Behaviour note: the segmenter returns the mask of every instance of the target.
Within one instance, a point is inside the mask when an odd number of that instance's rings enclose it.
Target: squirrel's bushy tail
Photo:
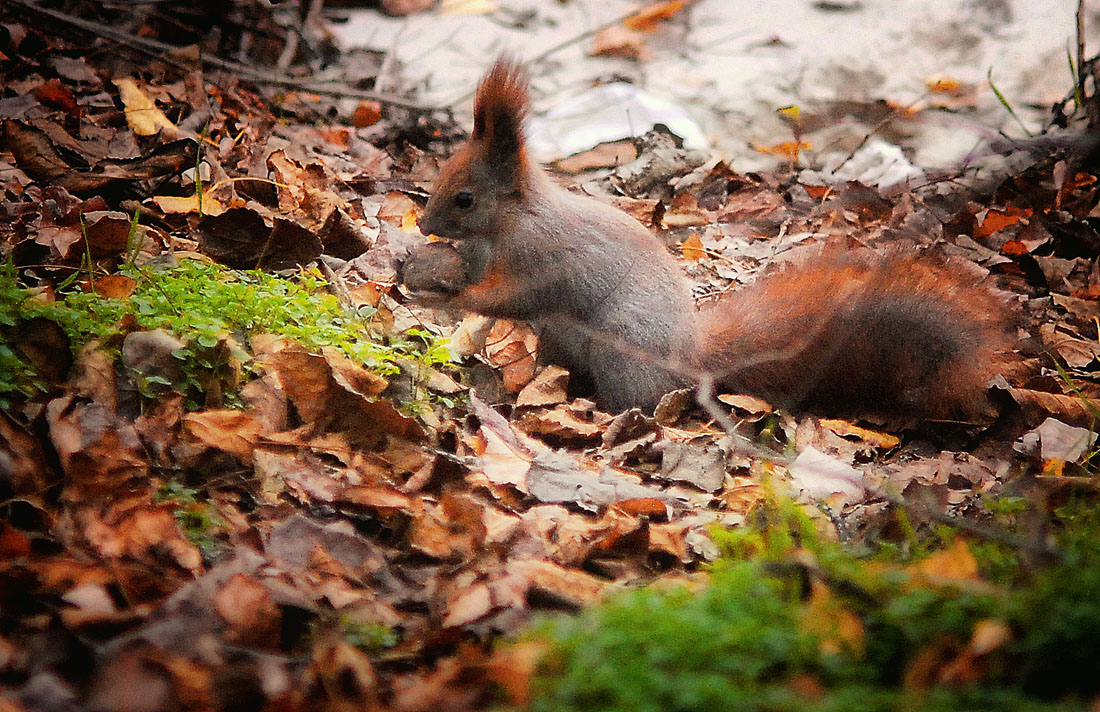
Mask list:
[[[987,418],[991,413],[987,383],[1009,359],[1013,339],[1007,303],[963,268],[972,267],[909,254],[828,252],[807,264],[785,269],[703,308],[699,320],[703,333],[699,358],[700,367],[715,374],[727,391],[755,394],[777,405],[826,413],[968,421]]]

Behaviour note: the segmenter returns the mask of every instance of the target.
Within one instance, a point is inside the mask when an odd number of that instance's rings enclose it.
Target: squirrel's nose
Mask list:
[[[420,218],[418,222],[419,229],[423,235],[428,236],[433,235],[433,224],[429,217],[426,215]]]

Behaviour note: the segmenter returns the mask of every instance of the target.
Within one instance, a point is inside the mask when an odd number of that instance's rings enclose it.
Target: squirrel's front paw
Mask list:
[[[465,265],[459,252],[452,244],[444,242],[432,242],[419,245],[413,249],[407,257],[397,265],[397,276],[398,280],[414,300],[426,304],[445,302],[463,289],[467,284],[467,277]]]

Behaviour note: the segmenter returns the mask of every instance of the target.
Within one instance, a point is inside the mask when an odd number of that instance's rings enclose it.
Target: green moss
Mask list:
[[[39,316],[56,321],[69,337],[75,351],[92,339],[107,343],[121,331],[123,319],[130,316],[139,329],[165,329],[188,344],[175,355],[181,362],[185,382],[170,385],[185,393],[205,392],[217,381],[232,381],[232,364],[248,367],[249,355],[241,347],[253,334],[270,333],[290,338],[315,351],[328,346],[339,350],[355,361],[384,375],[398,372],[397,360],[404,358],[431,365],[445,360],[443,342],[421,331],[409,339],[396,339],[386,344],[361,315],[348,313],[315,272],[304,271],[293,281],[259,271],[239,271],[196,260],[182,260],[178,265],[155,272],[145,269],[124,268],[123,273],[135,281],[134,293],[123,299],[108,298],[76,288],[62,291],[55,302],[44,305],[19,285],[15,268],[10,265],[0,267],[0,326]],[[35,392],[35,371],[10,345],[0,344],[0,398],[12,399]]]
[[[765,506],[749,528],[713,533],[724,554],[712,568],[708,583],[697,591],[648,588],[619,595],[575,618],[543,621],[534,634],[552,643],[541,674],[536,710],[646,711],[707,710],[875,711],[900,710],[1083,710],[1100,688],[1100,518],[1090,503],[1056,514],[1065,560],[1033,574],[997,548],[998,564],[1013,583],[1012,588],[983,581],[931,586],[912,572],[912,561],[893,549],[894,560],[857,555],[816,535],[808,519],[792,504]],[[990,623],[1009,633],[1009,639],[981,655],[967,684],[936,684],[933,673],[920,685],[905,684],[908,675],[930,663],[935,674],[963,655],[979,623]],[[979,547],[971,547],[981,568],[989,568]],[[854,632],[843,633],[843,621],[857,621]],[[1012,505],[1000,515],[1011,519],[1020,509]],[[938,541],[956,533],[943,531],[932,538]]]

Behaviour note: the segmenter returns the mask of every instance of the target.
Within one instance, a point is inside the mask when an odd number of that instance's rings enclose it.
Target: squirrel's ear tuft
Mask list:
[[[520,168],[524,160],[524,121],[529,108],[528,85],[528,75],[522,64],[507,56],[501,56],[480,83],[475,100],[473,140],[485,142],[488,156],[502,164],[500,168]]]

